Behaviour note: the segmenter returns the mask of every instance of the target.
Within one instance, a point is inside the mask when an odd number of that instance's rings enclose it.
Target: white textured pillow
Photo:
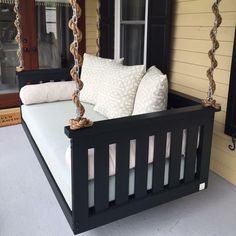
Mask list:
[[[70,100],[75,89],[75,82],[71,81],[67,81],[69,82],[52,82],[40,84],[32,85],[27,85],[23,87],[20,91],[20,97],[23,104],[27,105],[41,103],[53,102],[57,101]]]
[[[90,103],[91,104],[95,104],[97,99],[98,92],[103,81],[104,73],[106,73],[112,65],[121,64],[123,63],[124,59],[114,60],[110,59],[106,59],[91,55],[85,53],[82,67],[81,78],[84,84],[83,90],[81,92],[80,98],[82,102]]]
[[[133,110],[136,93],[140,82],[145,72],[145,66],[141,65],[137,66],[133,66],[113,65],[103,76],[104,82],[100,88],[96,105],[95,104],[94,110],[102,114],[110,119],[115,118],[127,116],[131,115]]]
[[[162,74],[161,71],[154,66],[149,69],[141,81],[140,85],[139,85],[135,100],[133,115],[161,111],[166,110],[167,106],[168,94],[168,85],[167,76]]]

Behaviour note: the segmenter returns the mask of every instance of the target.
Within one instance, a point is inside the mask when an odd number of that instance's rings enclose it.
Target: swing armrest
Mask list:
[[[215,112],[215,110],[202,107],[202,105],[196,105],[194,106],[186,107],[168,110],[167,111],[157,112],[145,114],[114,119],[95,122],[93,126],[91,127],[78,130],[71,130],[69,126],[65,126],[65,133],[69,138],[74,139],[72,138],[86,139],[90,147],[94,145],[98,139],[105,137],[112,138],[108,141],[111,143],[115,142],[118,138],[124,134],[128,135],[130,139],[134,138],[145,133],[145,130],[150,130],[150,135],[162,130],[168,131],[173,130],[177,127],[186,127],[186,128],[194,126],[198,123],[199,124],[207,122],[207,115]]]
[[[82,137],[89,136],[92,140],[96,135],[100,135],[106,133],[113,133],[128,132],[127,130],[131,130],[130,132],[137,134],[138,130],[145,129],[149,127],[153,127],[153,123],[160,130],[169,130],[178,126],[186,127],[190,127],[200,122],[204,123],[207,119],[205,114],[211,114],[220,110],[212,108],[205,108],[203,107],[200,99],[190,96],[170,89],[168,96],[168,110],[164,111],[145,114],[114,119],[95,122],[92,127],[79,130],[71,130],[70,127],[65,127],[65,133],[69,138],[78,137]]]
[[[170,109],[184,107],[197,105],[201,105],[202,104],[202,100],[198,98],[173,90],[169,90],[168,103],[168,109]],[[212,109],[216,112],[217,112],[221,111],[221,107],[217,108],[209,108],[207,109]]]

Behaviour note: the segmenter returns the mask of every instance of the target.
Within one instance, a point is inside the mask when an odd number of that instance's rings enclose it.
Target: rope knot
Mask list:
[[[217,100],[212,99],[208,99],[210,98],[202,100],[202,103],[203,107],[210,108],[211,107],[216,109],[219,110],[221,109],[221,105],[220,104],[215,101]]]

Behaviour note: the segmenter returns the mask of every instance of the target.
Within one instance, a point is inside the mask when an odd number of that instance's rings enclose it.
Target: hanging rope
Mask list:
[[[79,53],[79,43],[81,42],[82,38],[82,33],[78,27],[78,21],[81,16],[82,12],[82,11],[79,5],[76,0],[68,0],[71,5],[73,11],[73,15],[69,22],[69,27],[72,31],[73,32],[74,40],[71,44],[70,47],[70,51],[73,55],[75,64],[73,68],[71,69],[70,73],[73,80],[75,81],[76,85],[76,89],[72,97],[73,102],[76,104],[76,118],[69,121],[70,127],[73,130],[81,129],[82,128],[89,127],[93,125],[93,122],[83,117],[85,112],[85,110],[83,106],[80,101],[80,92],[83,88],[83,83],[80,79],[79,72],[80,74],[80,68],[82,64],[83,59],[81,55]]]
[[[96,8],[97,16],[97,37],[96,41],[97,47],[97,51],[96,56],[100,56],[100,24],[101,16],[100,12],[101,4],[101,0],[97,0],[97,10]]]
[[[215,57],[215,53],[216,51],[219,47],[220,46],[218,41],[217,38],[218,27],[220,26],[222,22],[222,18],[219,11],[219,5],[221,1],[222,0],[214,0],[213,7],[212,5],[212,10],[215,16],[214,26],[213,27],[210,33],[210,37],[212,41],[212,49],[209,50],[208,55],[211,61],[211,66],[207,71],[207,76],[209,80],[209,86],[208,97],[204,100],[202,102],[204,107],[212,107],[218,109],[220,109],[220,104],[216,103],[216,100],[214,100],[213,96],[215,92],[216,88],[216,84],[214,80],[214,72],[218,65],[218,63]]]
[[[14,23],[17,30],[17,34],[15,38],[16,41],[18,45],[17,54],[17,55],[19,62],[19,66],[16,67],[16,71],[19,72],[23,71],[24,69],[23,51],[22,36],[22,32],[20,23],[21,17],[19,9],[19,0],[15,0],[14,11],[16,14],[16,19]]]

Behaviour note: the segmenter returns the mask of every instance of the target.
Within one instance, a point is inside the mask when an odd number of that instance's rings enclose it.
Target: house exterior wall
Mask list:
[[[97,20],[97,15],[96,11],[97,5],[97,0],[87,0],[85,1],[86,7],[85,5],[86,12],[85,10],[86,24],[86,52],[90,54],[94,54],[95,55],[97,51],[96,38],[97,40],[97,28],[96,24]]]
[[[174,16],[173,42],[172,49],[170,84],[170,88],[201,98],[205,98],[208,87],[208,80],[206,76],[206,71],[209,67],[210,63],[207,53],[211,46],[211,42],[209,38],[209,33],[213,24],[214,18],[211,8],[213,0],[176,0],[176,6]],[[222,112],[216,113],[211,163],[211,169],[215,172],[236,185],[236,152],[229,151],[228,146],[231,142],[231,138],[224,134],[224,126],[225,122],[230,72],[233,48],[234,35],[234,31],[236,23],[236,0],[223,0],[220,5],[220,9],[223,18],[223,22],[218,34],[218,38],[220,42],[220,48],[217,52],[217,58],[219,66],[215,73],[215,79],[217,83],[217,88],[215,96],[216,100],[222,105]],[[86,0],[86,20],[87,52],[95,54],[97,50],[96,43],[97,32],[96,27],[96,8],[97,0]]]
[[[211,11],[211,6],[214,0],[176,0],[176,4],[174,20],[174,26],[172,52],[170,82],[171,80],[171,88],[201,98],[205,98],[208,86],[208,80],[206,76],[206,71],[209,67],[210,63],[207,53],[211,46],[211,42],[209,39],[209,33],[213,23],[214,17]],[[219,31],[218,38],[220,42],[220,48],[217,52],[217,58],[219,65],[215,73],[215,78],[217,85],[217,89],[215,95],[216,101],[222,104],[222,112],[216,113],[211,162],[211,169],[215,172],[236,185],[236,152],[229,151],[228,146],[231,142],[231,138],[224,134],[224,129],[226,114],[228,91],[230,76],[231,63],[233,50],[234,33],[236,22],[236,0],[223,0],[220,5],[220,9],[223,19],[222,25]]]

